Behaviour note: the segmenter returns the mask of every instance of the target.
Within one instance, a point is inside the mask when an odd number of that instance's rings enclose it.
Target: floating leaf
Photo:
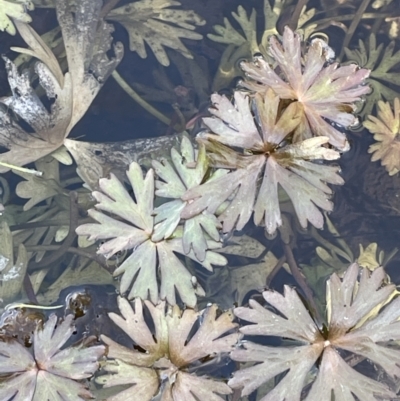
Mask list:
[[[395,98],[393,109],[392,109],[389,102],[378,101],[378,117],[369,115],[367,120],[364,122],[364,126],[374,135],[374,140],[378,141],[369,147],[368,152],[373,154],[371,158],[372,161],[376,161],[380,159],[382,164],[386,169],[390,175],[396,175],[400,170],[400,98]]]
[[[300,35],[292,31],[286,25],[281,42],[274,35],[270,40],[270,53],[277,65],[276,69],[262,58],[257,58],[252,62],[243,62],[242,67],[247,77],[251,79],[242,82],[242,86],[256,91],[264,91],[268,88],[272,88],[281,99],[287,99],[296,102],[301,112],[301,120],[295,132],[294,142],[310,138],[314,136],[327,136],[331,144],[341,150],[348,150],[349,147],[345,135],[336,128],[335,124],[347,128],[358,121],[352,113],[355,109],[355,102],[359,100],[361,96],[369,92],[369,87],[363,85],[369,74],[369,69],[359,69],[356,63],[339,67],[338,63],[331,63],[326,65],[331,56],[330,51],[326,43],[321,40],[314,40],[303,56],[301,48],[302,43]],[[327,120],[334,124],[330,124]]]
[[[101,1],[83,0],[73,17],[72,10],[72,0],[56,0],[57,16],[62,32],[68,63],[68,72],[63,75],[54,55],[38,34],[29,26],[21,22],[16,22],[19,32],[30,48],[26,50],[16,49],[42,60],[35,65],[35,71],[39,78],[39,83],[44,90],[48,99],[54,100],[49,112],[31,86],[29,77],[26,72],[19,74],[15,65],[9,60],[5,59],[12,96],[1,99],[2,103],[9,108],[23,120],[34,133],[28,131],[11,118],[9,111],[0,109],[0,144],[10,150],[0,155],[0,161],[21,166],[37,160],[51,153],[59,148],[74,126],[83,116],[105,80],[122,58],[122,46],[113,47],[117,58],[109,60],[106,54],[110,44],[110,29],[104,24],[97,25],[101,5]],[[7,171],[5,167],[0,167],[1,172]],[[94,42],[102,45],[94,46]]]
[[[153,167],[157,175],[161,180],[156,181],[156,189],[155,194],[162,197],[176,199],[172,201],[164,203],[155,209],[155,231],[152,238],[155,242],[161,239],[166,239],[172,236],[178,225],[181,220],[181,212],[187,203],[180,199],[187,190],[200,184],[205,178],[208,167],[207,159],[204,146],[201,146],[197,155],[189,138],[183,136],[181,143],[181,150],[180,154],[174,147],[171,151],[171,159],[173,167],[167,159],[162,159],[159,161],[153,161]],[[207,239],[210,238],[216,242],[220,241],[219,231],[220,225],[215,215],[207,212],[204,212],[184,221],[182,241],[185,254],[188,254],[192,249],[195,255],[200,261],[204,260],[208,248]]]
[[[272,233],[282,224],[278,196],[278,182],[291,198],[302,227],[306,227],[307,220],[320,229],[323,225],[323,216],[317,207],[331,211],[333,206],[329,199],[331,191],[325,183],[343,184],[343,180],[338,174],[338,167],[315,164],[311,160],[320,159],[330,160],[339,158],[339,153],[322,146],[328,141],[328,137],[311,138],[295,143],[283,145],[285,138],[295,130],[299,123],[302,112],[297,103],[290,104],[284,111],[280,113],[280,99],[270,89],[264,94],[258,93],[252,101],[244,92],[235,91],[235,102],[231,103],[226,97],[215,94],[211,97],[215,108],[209,109],[214,116],[203,120],[210,131],[201,135],[200,141],[204,142],[213,166],[234,169],[230,173],[191,189],[181,198],[192,201],[184,209],[181,216],[185,218],[196,215],[204,210],[214,213],[225,200],[229,200],[229,204],[218,217],[223,222],[223,231],[228,232],[235,228],[241,230],[249,220],[254,209],[254,222],[259,225],[263,219],[268,232]],[[261,175],[261,186],[257,195],[257,185]],[[241,148],[243,153],[238,152],[230,147]]]
[[[52,315],[42,328],[36,328],[33,341],[33,353],[13,339],[0,338],[0,386],[1,399],[5,401],[12,400],[30,401],[49,400],[80,401],[92,398],[92,395],[85,385],[79,382],[92,376],[99,366],[98,360],[105,354],[105,347],[101,345],[88,347],[82,344],[61,349],[70,338],[75,329],[72,323],[74,316],[69,314],[62,322],[58,322],[57,315]]]
[[[299,400],[309,372],[319,358],[321,360],[316,377],[305,400],[310,401],[328,400],[333,396],[344,401],[354,401],[356,396],[359,401],[370,401],[395,397],[395,393],[384,385],[362,374],[346,363],[338,351],[343,350],[360,355],[379,365],[392,377],[400,377],[400,350],[384,346],[384,342],[400,339],[400,298],[391,300],[395,285],[382,286],[385,276],[383,269],[378,267],[372,274],[364,268],[358,281],[359,269],[358,264],[352,264],[341,279],[334,273],[328,281],[327,286],[328,324],[327,333],[322,333],[305,307],[294,289],[285,285],[284,296],[272,291],[265,291],[262,296],[269,305],[267,309],[255,301],[250,299],[250,308],[240,307],[235,309],[235,316],[252,323],[239,329],[244,335],[271,336],[283,337],[294,341],[286,346],[276,347],[260,345],[252,342],[244,342],[241,349],[234,350],[230,356],[235,360],[241,362],[256,362],[256,364],[237,371],[229,382],[232,388],[243,388],[242,395],[248,395],[262,384],[287,371],[285,375],[264,399],[277,401],[292,400]],[[379,314],[372,314],[378,308]],[[383,308],[385,302],[390,302]]]
[[[150,298],[155,304],[161,299],[166,299],[171,305],[176,303],[176,290],[183,302],[192,307],[196,304],[196,294],[201,295],[205,293],[175,254],[182,254],[200,263],[208,270],[212,271],[212,264],[221,265],[226,264],[226,258],[212,251],[207,251],[204,260],[200,261],[192,251],[185,255],[181,236],[154,240],[154,215],[153,211],[154,191],[154,173],[151,168],[144,177],[140,166],[136,163],[131,163],[127,176],[134,192],[135,200],[131,197],[119,180],[112,173],[109,179],[99,179],[99,186],[102,192],[94,191],[93,196],[98,202],[95,206],[97,210],[93,209],[89,210],[89,215],[98,223],[81,225],[76,229],[77,234],[89,236],[89,239],[106,239],[97,252],[108,258],[120,250],[133,249],[132,253],[114,272],[115,277],[122,274],[120,290],[123,294],[131,287],[129,294],[129,299],[140,297],[144,299]],[[208,249],[212,248],[213,244],[211,240],[208,245]],[[112,218],[109,213],[121,219]]]
[[[189,309],[182,311],[176,305],[166,312],[165,302],[155,306],[149,302],[135,299],[134,310],[126,299],[119,298],[118,302],[122,317],[114,313],[109,314],[111,320],[125,332],[134,343],[134,348],[128,348],[103,335],[100,337],[108,346],[108,361],[103,369],[108,373],[99,377],[95,380],[107,387],[125,384],[131,386],[107,399],[111,401],[120,401],[128,399],[137,399],[149,401],[160,391],[161,399],[170,401],[193,400],[203,400],[224,401],[218,394],[231,394],[231,390],[225,383],[188,372],[188,368],[199,364],[206,359],[210,362],[215,362],[217,357],[229,352],[237,342],[239,335],[235,330],[238,324],[232,322],[234,316],[230,311],[217,315],[217,305],[212,305],[199,312]],[[144,318],[144,304],[148,312],[150,319]],[[160,379],[165,383],[161,387]]]

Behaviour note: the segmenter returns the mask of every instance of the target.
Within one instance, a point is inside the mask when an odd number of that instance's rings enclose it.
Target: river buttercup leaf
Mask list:
[[[92,376],[99,366],[98,360],[104,355],[105,349],[104,345],[88,346],[81,344],[62,348],[70,338],[75,329],[72,323],[74,316],[69,314],[63,321],[58,321],[57,315],[51,315],[42,328],[36,328],[33,341],[33,349],[29,350],[14,339],[0,337],[0,375],[1,379],[0,386],[1,399],[5,401],[11,400],[30,401],[58,400],[69,401],[81,401],[92,398],[92,394],[81,381]]]
[[[195,367],[200,368],[203,361],[208,359],[208,363],[217,363],[217,359],[232,350],[240,336],[236,330],[237,324],[233,322],[233,315],[230,310],[217,315],[217,305],[212,305],[198,312],[188,308],[183,311],[177,306],[166,309],[165,302],[155,306],[148,301],[135,300],[134,307],[124,298],[119,298],[118,302],[121,315],[110,313],[110,319],[129,336],[135,347],[123,345],[104,335],[100,338],[108,345],[108,360],[104,368],[106,374],[98,377],[96,381],[107,387],[112,387],[123,383],[130,386],[107,399],[111,401],[120,401],[131,399],[149,401],[158,393],[162,400],[176,401],[189,400],[201,400],[224,401],[223,394],[229,394],[233,391],[222,381],[206,376],[198,375]],[[146,314],[150,319],[145,318]]]
[[[377,106],[378,112],[378,116],[369,115],[367,120],[364,122],[364,126],[373,134],[376,142],[369,147],[368,152],[372,154],[371,160],[374,161],[381,160],[381,163],[390,175],[396,175],[400,170],[400,98],[395,98],[393,106],[388,102],[379,101]]]
[[[96,240],[103,239],[108,240],[99,247],[98,252],[108,258],[120,250],[132,250],[131,254],[114,272],[115,277],[122,275],[120,286],[121,293],[128,293],[128,299],[139,297],[145,299],[149,298],[154,303],[165,299],[171,304],[176,304],[176,291],[183,302],[192,307],[196,304],[196,295],[204,295],[204,291],[176,254],[184,255],[196,261],[208,270],[212,272],[212,265],[223,265],[227,262],[224,257],[211,250],[206,251],[204,260],[199,260],[192,249],[186,255],[184,248],[182,237],[175,234],[167,238],[153,238],[155,231],[155,226],[153,205],[154,201],[154,171],[151,169],[144,175],[140,166],[135,162],[130,165],[127,176],[133,190],[133,199],[120,181],[112,173],[108,179],[104,178],[99,180],[100,191],[93,191],[93,197],[97,200],[96,209],[89,210],[89,215],[97,222],[80,225],[76,231],[78,235],[84,235]],[[215,247],[215,243],[211,240],[207,245],[208,250]]]
[[[16,29],[11,19],[22,21],[27,23],[31,22],[31,18],[27,12],[29,10],[33,10],[34,6],[30,0],[0,0],[0,31],[5,31],[12,35],[16,35]]]
[[[254,300],[250,300],[250,307],[240,307],[235,309],[235,316],[252,323],[239,329],[244,335],[269,336],[276,336],[290,339],[285,346],[275,347],[263,345],[249,341],[243,342],[241,347],[231,353],[233,359],[240,362],[256,362],[253,366],[243,368],[235,373],[229,384],[234,388],[242,388],[242,395],[248,395],[264,383],[288,370],[287,374],[280,380],[264,399],[277,401],[292,400],[299,400],[309,372],[319,358],[317,376],[304,400],[309,401],[329,400],[332,395],[344,401],[354,401],[356,396],[359,401],[370,401],[396,398],[395,393],[384,384],[364,375],[346,363],[340,352],[344,350],[364,357],[383,368],[390,377],[400,377],[400,350],[390,347],[388,342],[397,341],[400,337],[400,297],[391,300],[395,285],[383,285],[385,274],[383,268],[378,268],[371,273],[366,269],[360,270],[355,262],[347,270],[341,279],[334,273],[327,282],[328,327],[324,336],[305,307],[294,289],[285,286],[284,295],[269,290],[262,293],[268,307],[262,306]]]
[[[377,44],[376,36],[373,32],[366,41],[359,40],[358,47],[354,49],[345,48],[345,53],[349,61],[356,62],[361,66],[372,70],[367,81],[372,90],[367,97],[361,112],[364,116],[371,114],[380,100],[393,101],[398,94],[398,90],[394,89],[400,87],[400,73],[396,71],[395,67],[400,63],[400,51],[395,51],[396,42],[392,40],[389,44],[383,43]]]
[[[344,180],[337,174],[339,167],[314,164],[313,160],[333,160],[339,158],[339,153],[324,146],[328,141],[327,137],[310,138],[288,145],[283,141],[296,129],[301,120],[302,112],[297,103],[292,103],[282,112],[280,108],[280,98],[270,89],[263,94],[259,93],[252,99],[244,92],[236,90],[233,104],[224,96],[216,94],[212,96],[214,107],[210,109],[213,116],[203,120],[209,131],[200,134],[199,141],[205,144],[212,165],[233,170],[227,174],[190,189],[182,196],[184,200],[192,200],[182,212],[181,217],[188,218],[205,210],[214,214],[226,199],[230,203],[218,217],[222,223],[224,232],[228,232],[235,228],[241,230],[249,220],[254,210],[254,223],[259,224],[263,221],[268,232],[272,233],[282,224],[278,194],[278,183],[282,186],[292,200],[297,215],[302,226],[307,227],[307,220],[320,229],[323,225],[323,214],[317,209],[332,210],[333,204],[329,201],[331,190],[325,183],[342,184]],[[258,182],[262,176],[261,185],[258,190]]]
[[[172,235],[177,227],[181,220],[181,212],[186,204],[181,198],[188,189],[195,187],[203,181],[207,172],[208,166],[206,152],[204,146],[200,146],[199,151],[195,151],[190,139],[184,136],[181,142],[181,148],[179,153],[174,147],[171,151],[171,157],[172,165],[166,158],[159,161],[153,161],[153,167],[157,176],[161,179],[156,181],[156,189],[155,194],[162,197],[175,199],[172,201],[166,202],[154,209],[156,227],[152,239],[156,241],[162,238],[166,239]],[[209,238],[217,242],[220,241],[219,233],[220,223],[214,214],[205,211],[184,221],[183,226],[183,233],[182,240],[184,252],[187,254],[192,250],[196,256],[200,261],[204,260],[206,256],[206,251],[208,247],[207,240]]]
[[[360,68],[355,64],[340,66],[336,63],[330,63],[331,57],[327,44],[321,40],[314,40],[303,55],[301,36],[286,26],[281,40],[274,36],[270,38],[270,53],[279,69],[260,56],[252,62],[243,62],[241,66],[249,79],[242,82],[242,86],[255,91],[265,91],[266,87],[272,88],[275,93],[282,99],[290,99],[297,102],[301,111],[301,121],[295,131],[295,142],[299,139],[306,139],[316,136],[327,136],[331,144],[341,150],[348,150],[349,146],[344,134],[333,125],[335,124],[347,128],[357,122],[357,118],[353,114],[356,107],[354,103],[371,90],[364,83],[370,72],[368,69]],[[331,124],[327,121],[335,123]]]
[[[169,59],[164,47],[169,47],[179,52],[189,59],[193,57],[181,40],[182,38],[196,40],[202,39],[202,35],[198,33],[194,32],[195,27],[204,25],[205,21],[197,14],[193,11],[189,10],[180,10],[176,8],[169,8],[180,6],[180,2],[172,0],[142,0],[133,2],[113,10],[108,14],[107,19],[121,23],[129,33],[130,51],[136,51],[141,58],[147,58],[147,53],[145,43],[151,48],[158,61],[165,66],[169,66]]]
[[[109,32],[102,23],[98,28],[98,16],[101,5],[100,1],[83,0],[73,17],[71,6],[72,0],[57,0],[56,5],[57,17],[60,24],[68,62],[68,71],[63,76],[52,52],[36,33],[29,27],[20,22],[16,26],[21,26],[20,33],[30,47],[30,53],[40,60],[35,66],[35,71],[39,78],[39,84],[44,90],[48,99],[54,101],[49,112],[32,87],[28,72],[19,73],[16,66],[9,60],[5,59],[12,96],[1,99],[2,103],[22,119],[30,127],[29,131],[12,118],[6,109],[0,109],[0,144],[10,150],[0,155],[0,161],[20,166],[27,164],[49,154],[59,148],[72,129],[85,113],[107,77],[122,58],[122,47],[115,46],[116,57],[110,61],[105,53],[109,50],[98,45],[94,51],[94,42],[99,40],[106,44],[110,43]],[[6,167],[1,167],[0,171],[6,171]]]

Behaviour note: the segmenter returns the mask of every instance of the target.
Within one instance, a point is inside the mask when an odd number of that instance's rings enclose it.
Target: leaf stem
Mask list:
[[[129,85],[120,75],[115,69],[111,75],[126,93],[135,101],[147,111],[152,115],[165,124],[169,126],[171,124],[171,120],[152,106],[147,102],[131,87]]]
[[[104,257],[99,255],[84,251],[83,249],[73,247],[69,247],[65,252],[71,253],[80,256],[87,258],[94,261],[109,272],[111,273],[115,270],[115,266],[108,266]],[[28,252],[51,251],[57,251],[62,245],[28,245],[25,247]],[[33,270],[38,270],[38,268],[33,267]]]
[[[26,173],[32,174],[36,176],[42,176],[43,174],[43,172],[32,169],[26,168],[19,166],[18,166],[4,162],[0,162],[0,165],[10,169]]]
[[[296,6],[292,15],[289,23],[288,26],[294,31],[298,28],[298,24],[299,18],[301,14],[303,8],[308,2],[308,0],[299,0]]]
[[[79,209],[77,203],[78,195],[76,191],[71,191],[69,195],[70,199],[70,218],[69,231],[67,236],[61,245],[56,252],[52,253],[50,256],[45,258],[39,262],[33,264],[29,267],[36,269],[41,269],[48,266],[52,264],[62,257],[70,246],[71,246],[76,237],[75,229],[79,226],[78,225]]]
[[[120,0],[109,0],[103,7],[99,15],[99,19],[101,19],[107,16],[107,15],[112,9],[116,7]]]
[[[296,262],[290,245],[282,241],[282,243],[288,264],[290,268],[292,274],[296,281],[299,285],[302,290],[311,309],[311,311],[316,318],[319,323],[324,322],[320,314],[316,304],[314,300],[314,296],[312,291],[308,285],[298,266]]]
[[[344,49],[348,46],[361,19],[371,0],[363,0],[353,20],[352,21],[344,39],[342,46],[341,52],[339,56],[339,60],[341,60],[344,54]]]

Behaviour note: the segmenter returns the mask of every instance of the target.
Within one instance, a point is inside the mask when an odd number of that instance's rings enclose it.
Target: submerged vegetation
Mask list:
[[[384,246],[368,239],[340,234],[347,229],[348,207],[344,196],[351,170],[369,182],[384,181],[368,175],[369,159],[359,174],[357,159],[349,166],[348,155],[372,153],[372,161],[381,160],[385,175],[394,181],[399,174],[400,88],[399,11],[392,1],[260,0],[252,11],[244,4],[221,18],[212,30],[213,11],[196,3],[154,0],[120,1],[116,0],[0,0],[0,30],[6,35],[19,35],[28,48],[12,46],[3,59],[9,86],[0,101],[0,182],[2,186],[0,238],[0,401],[102,400],[225,401],[238,400],[308,401],[319,400],[366,401],[398,399],[400,387],[400,298],[384,267],[398,280],[396,241]],[[113,102],[119,87],[166,127],[158,136],[117,142],[82,141],[80,128],[96,111],[105,90],[104,100]],[[39,34],[30,26],[32,9],[43,26],[40,8],[55,9],[58,27]],[[372,224],[369,214],[357,219],[357,231]],[[147,116],[146,132],[159,127]],[[149,72],[146,57],[160,64]],[[127,33],[127,44],[113,40]],[[358,41],[355,31],[370,38]],[[47,309],[59,310],[46,317]]]

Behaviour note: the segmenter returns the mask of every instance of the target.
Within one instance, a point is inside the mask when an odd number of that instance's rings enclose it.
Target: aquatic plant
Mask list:
[[[176,290],[183,302],[189,306],[194,306],[196,302],[196,295],[204,295],[204,291],[184,265],[174,253],[179,253],[196,261],[208,270],[212,272],[212,264],[223,265],[227,262],[223,256],[209,250],[205,252],[204,260],[199,260],[191,247],[191,230],[200,230],[199,224],[206,220],[207,216],[195,223],[182,234],[188,236],[188,243],[184,246],[181,233],[174,231],[176,224],[176,219],[172,218],[163,224],[159,224],[160,234],[157,230],[156,219],[160,222],[164,220],[163,211],[165,207],[158,210],[159,216],[155,218],[153,209],[154,195],[154,172],[151,168],[144,177],[141,167],[135,162],[130,165],[126,174],[132,187],[135,199],[133,199],[120,181],[112,173],[109,179],[103,178],[99,180],[99,187],[101,191],[95,191],[91,194],[97,200],[96,209],[90,209],[88,213],[97,223],[91,223],[80,225],[76,230],[77,235],[88,236],[90,240],[108,239],[98,248],[98,253],[108,258],[119,251],[132,249],[132,253],[114,272],[114,276],[122,275],[120,286],[121,293],[125,293],[132,284],[128,297],[130,299],[137,297],[145,299],[149,298],[155,304],[164,299],[171,304],[176,304]],[[157,167],[165,179],[169,180],[172,176],[165,174],[167,165]],[[211,240],[206,242],[208,249],[217,248],[221,245]],[[173,194],[168,189],[168,184],[164,185],[164,192],[159,184],[160,191],[169,196]],[[205,229],[211,232],[210,223],[206,222]],[[191,250],[186,255],[184,248]],[[183,189],[177,187],[178,193]]]
[[[181,199],[187,190],[201,184],[205,179],[208,168],[205,146],[200,146],[198,152],[196,152],[189,138],[184,136],[181,142],[181,150],[180,154],[174,147],[171,151],[171,160],[174,168],[167,159],[155,160],[152,162],[155,173],[160,179],[155,181],[156,187],[155,195],[165,198],[172,198],[173,200],[164,203],[154,209],[155,219],[155,232],[151,240],[156,241],[171,237],[181,221],[181,213],[187,203]],[[219,230],[220,224],[215,215],[205,211],[197,215],[184,221],[183,223],[182,244],[184,253],[188,255],[192,249],[197,259],[201,261],[205,259],[208,247],[207,240],[211,239],[219,243],[220,239]]]
[[[219,66],[213,81],[213,90],[217,91],[230,85],[231,82],[235,77],[243,75],[239,65],[240,60],[249,59],[256,53],[261,53],[267,57],[268,42],[271,35],[278,35],[278,22],[289,17],[289,13],[287,12],[290,8],[288,2],[284,0],[264,0],[263,5],[263,13],[264,25],[262,29],[256,29],[260,19],[254,7],[249,15],[241,4],[236,11],[231,13],[233,18],[242,30],[235,29],[228,18],[224,17],[224,25],[215,25],[214,28],[215,33],[210,33],[206,36],[213,41],[227,45],[221,57]],[[297,30],[302,33],[306,40],[315,29],[317,25],[309,22],[314,16],[316,11],[314,8],[307,10],[306,5],[300,11],[297,21]]]
[[[19,32],[28,45],[29,49],[14,48],[14,50],[33,56],[40,60],[35,66],[35,71],[38,76],[40,85],[44,89],[48,100],[54,100],[49,111],[33,89],[27,71],[20,74],[13,62],[4,57],[12,95],[0,100],[8,109],[0,109],[0,145],[10,150],[0,155],[0,162],[22,166],[58,150],[72,129],[85,113],[107,77],[123,57],[122,45],[114,45],[116,57],[110,61],[106,54],[111,45],[110,26],[103,24],[98,25],[101,1],[84,0],[73,15],[72,8],[72,1],[56,0],[57,16],[62,32],[68,63],[68,72],[63,73],[57,59],[42,39],[28,24],[14,20]],[[72,163],[70,156],[53,153],[55,158],[65,162]],[[8,108],[26,123],[21,125],[10,114]],[[0,171],[7,171],[6,167],[0,165]],[[29,129],[24,128],[28,125]]]
[[[334,55],[332,50],[321,40],[314,40],[304,53],[302,49],[302,40],[300,35],[286,26],[281,41],[275,36],[271,36],[269,51],[276,63],[276,67],[272,65],[262,57],[257,57],[251,62],[242,62],[241,66],[249,79],[242,82],[241,86],[257,92],[272,88],[281,99],[297,102],[301,116],[300,122],[295,131],[293,141],[295,142],[317,136],[327,136],[332,145],[343,151],[350,149],[344,134],[335,125],[346,128],[356,123],[357,119],[352,113],[355,109],[355,102],[359,100],[361,96],[368,93],[370,89],[364,83],[369,74],[369,70],[360,68],[355,64],[339,67],[338,63],[333,62]]]
[[[9,226],[5,220],[0,221],[0,307],[3,307],[7,303],[15,299],[15,297],[21,294],[25,275],[26,275],[28,263],[28,257],[25,246],[23,244],[19,244],[15,259],[14,254],[14,248],[17,244],[11,233]]]
[[[360,112],[364,116],[371,114],[377,104],[380,100],[384,100],[392,102],[398,94],[394,86],[400,87],[400,73],[395,71],[394,68],[400,61],[400,51],[395,51],[396,42],[392,40],[389,44],[381,43],[377,46],[376,34],[371,34],[366,41],[359,40],[358,48],[354,49],[345,48],[345,52],[347,59],[351,62],[355,62],[361,67],[371,70],[370,76],[366,80],[371,89],[370,93],[366,95],[365,103]]]
[[[395,97],[393,107],[387,102],[379,101],[377,105],[378,111],[378,118],[370,114],[367,119],[363,124],[374,136],[376,142],[370,146],[368,152],[372,154],[371,160],[374,161],[381,160],[381,163],[386,169],[390,175],[396,175],[400,170],[400,99]]]
[[[126,299],[119,297],[118,302],[122,317],[114,313],[109,314],[110,319],[125,332],[133,342],[133,347],[127,347],[104,335],[100,337],[108,345],[108,360],[104,367],[105,374],[95,380],[107,387],[122,385],[129,385],[125,389],[109,397],[108,401],[120,401],[130,399],[149,401],[157,394],[162,400],[177,401],[186,400],[190,401],[203,400],[224,401],[220,395],[233,393],[225,382],[197,373],[205,362],[209,365],[217,363],[218,359],[232,350],[240,336],[236,330],[237,324],[232,322],[233,314],[229,311],[218,314],[216,305],[211,305],[199,312],[189,309],[181,310],[176,306],[167,309],[164,301],[156,306],[148,301],[135,300],[134,309]]]
[[[12,35],[16,35],[16,29],[12,21],[14,19],[28,23],[32,20],[26,10],[32,10],[34,7],[33,3],[29,0],[18,0],[18,2],[11,2],[8,0],[0,0],[0,31],[5,31]]]
[[[90,339],[84,340],[77,344],[62,349],[73,333],[75,329],[73,325],[73,315],[69,315],[59,322],[56,315],[51,315],[43,327],[36,327],[33,338],[33,352],[13,339],[0,336],[0,395],[2,400],[25,401],[61,400],[68,401],[82,401],[93,397],[91,393],[81,381],[92,376],[99,366],[99,359],[105,354],[105,345],[90,346]]]
[[[273,336],[282,337],[291,342],[279,347],[267,346],[244,340],[239,348],[231,352],[232,359],[241,362],[255,362],[255,365],[236,371],[228,384],[234,388],[242,388],[242,395],[248,395],[271,379],[285,372],[288,372],[263,399],[276,401],[299,400],[305,385],[309,390],[306,401],[330,400],[333,394],[335,400],[354,401],[356,396],[359,401],[371,401],[383,398],[391,399],[396,397],[395,393],[384,384],[365,376],[350,365],[342,351],[359,355],[384,369],[390,377],[400,377],[400,350],[389,343],[400,339],[400,298],[391,301],[396,289],[392,284],[384,285],[385,275],[383,268],[378,268],[371,273],[366,269],[360,270],[355,262],[345,272],[342,279],[334,273],[327,282],[327,327],[321,330],[307,310],[295,290],[285,285],[284,296],[271,290],[263,292],[263,296],[268,305],[266,309],[255,301],[250,299],[250,307],[238,307],[234,312],[237,317],[253,324],[241,327],[240,332],[247,336]],[[310,387],[310,370],[318,361],[318,371]]]
[[[131,51],[136,51],[141,58],[146,58],[147,54],[145,46],[145,42],[152,50],[159,63],[167,67],[170,62],[164,47],[172,48],[188,58],[192,58],[191,53],[182,42],[181,38],[196,40],[202,39],[202,35],[194,31],[195,27],[204,25],[206,21],[193,11],[189,10],[180,10],[172,7],[180,6],[182,4],[178,1],[152,0],[140,0],[120,7],[113,10],[107,14],[106,19],[118,22],[123,25],[128,32],[129,36],[129,46]]]
[[[186,64],[191,55],[184,38],[201,39],[195,28],[206,23],[195,11],[181,9],[178,1],[138,0],[114,9],[118,0],[55,0],[62,36],[54,29],[41,37],[17,18],[15,25],[30,48],[18,50],[23,57],[6,61],[12,94],[4,98],[0,116],[0,144],[9,150],[0,155],[0,160],[23,165],[34,160],[39,176],[20,172],[10,190],[28,203],[15,205],[5,178],[0,176],[0,201],[6,205],[0,226],[0,301],[9,302],[26,297],[35,305],[54,303],[66,288],[89,285],[102,286],[92,291],[100,302],[89,307],[83,330],[101,335],[106,347],[89,347],[90,339],[66,348],[66,341],[72,339],[72,316],[59,323],[53,315],[43,328],[35,328],[33,348],[25,349],[3,325],[7,311],[0,316],[0,398],[12,401],[51,397],[75,400],[92,397],[83,381],[94,373],[106,348],[109,352],[102,373],[95,379],[105,387],[92,386],[94,398],[187,401],[239,399],[257,389],[259,399],[266,383],[271,392],[262,399],[277,401],[312,400],[373,401],[377,398],[394,399],[397,389],[383,383],[400,373],[398,338],[400,316],[397,294],[378,264],[384,263],[372,245],[361,252],[358,262],[376,270],[370,272],[352,265],[341,280],[339,273],[354,259],[354,239],[345,239],[335,230],[319,233],[314,227],[332,227],[325,212],[333,210],[331,184],[343,184],[338,165],[324,162],[335,159],[348,147],[344,130],[356,121],[355,112],[368,88],[364,84],[368,67],[376,67],[371,82],[397,80],[393,42],[386,51],[374,41],[373,31],[381,33],[386,10],[375,14],[373,28],[364,23],[362,29],[372,35],[357,65],[339,66],[327,41],[309,39],[316,27],[336,26],[346,31],[344,42],[349,42],[361,17],[370,20],[372,12],[362,15],[370,0],[322,1],[320,10],[306,8],[307,0],[264,0],[255,5],[264,11],[264,31],[256,31],[262,16],[242,5],[234,15],[236,26],[227,20],[207,37],[228,46],[223,53],[209,41],[198,42],[199,56]],[[107,143],[85,142],[67,138],[110,74],[129,93],[128,85],[114,69],[122,57],[122,45],[114,46],[115,58],[109,58],[113,27],[102,20],[118,23],[128,31],[130,48],[144,58],[152,51],[159,62],[158,76],[142,75],[144,63],[130,66],[129,78],[142,84],[134,88],[154,101],[164,100],[176,115],[160,117],[171,135]],[[204,119],[196,147],[189,136],[179,133],[189,120],[200,122],[211,85],[203,70],[220,63],[213,81],[213,89],[232,88],[232,78],[243,73],[238,60],[244,57],[247,77],[232,97],[213,94],[211,115]],[[308,309],[294,289],[286,287],[284,297],[270,290],[264,292],[267,309],[255,301],[283,267],[299,283]],[[389,131],[379,145],[389,145],[398,106],[387,106],[382,115],[366,122]],[[241,339],[243,335],[283,338],[279,347],[265,346]],[[250,307],[236,308],[236,318],[251,322],[239,330],[232,311],[221,312],[212,301],[229,308],[233,302],[245,306],[250,297]],[[101,120],[102,106],[115,96],[107,91],[87,117]],[[335,272],[328,284],[328,313],[325,324],[325,293],[320,288],[330,273]],[[135,300],[118,298],[120,313],[104,314],[112,308],[116,292]],[[17,314],[29,335],[36,320],[24,326],[30,313]],[[65,165],[60,172],[58,161],[71,164],[72,153],[79,177]],[[32,0],[36,6],[53,7],[52,0]],[[247,224],[254,212],[254,223],[266,227],[266,240],[262,229]],[[227,384],[237,362],[246,362]],[[212,265],[224,265],[226,260],[219,252],[228,255],[230,264],[214,270]],[[154,88],[156,80],[174,96]],[[4,0],[0,0],[0,30],[2,22]],[[196,296],[206,294],[196,310]],[[33,67],[26,59],[32,57],[40,61]],[[256,50],[264,54],[249,61]],[[365,366],[374,376],[363,376]],[[326,248],[315,248],[314,241]]]
[[[212,96],[213,107],[210,111],[214,117],[202,119],[208,130],[200,135],[200,142],[206,146],[212,165],[233,170],[227,174],[204,183],[187,191],[182,198],[191,201],[182,212],[183,219],[194,216],[206,210],[214,214],[224,201],[229,201],[222,212],[217,216],[223,225],[223,232],[229,232],[235,228],[241,230],[249,220],[253,211],[255,224],[260,224],[263,219],[267,232],[272,233],[282,224],[278,196],[278,183],[284,188],[292,201],[301,225],[306,228],[308,220],[317,227],[323,227],[323,217],[317,206],[325,210],[332,210],[333,204],[328,200],[332,190],[324,182],[342,184],[343,180],[337,173],[340,168],[333,166],[315,165],[312,160],[333,160],[339,158],[339,152],[322,146],[328,142],[328,137],[310,138],[293,143],[287,142],[302,118],[302,107],[295,101],[282,111],[280,104],[281,98],[270,89],[259,93],[252,98],[242,91],[235,91],[233,104],[226,97],[216,94]],[[257,189],[261,177],[261,188]]]

